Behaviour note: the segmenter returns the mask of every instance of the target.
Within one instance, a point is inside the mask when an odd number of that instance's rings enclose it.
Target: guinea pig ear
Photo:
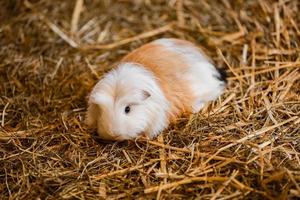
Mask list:
[[[142,100],[144,100],[148,99],[151,95],[148,91],[144,90],[142,90],[142,98],[143,96]]]
[[[95,93],[90,95],[90,100],[89,98],[90,103],[96,104],[100,105],[106,102],[107,102],[107,98],[104,94],[100,93]]]

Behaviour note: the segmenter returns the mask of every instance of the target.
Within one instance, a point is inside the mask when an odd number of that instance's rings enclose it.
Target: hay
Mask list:
[[[290,199],[300,197],[300,62],[300,2],[296,0],[283,1],[259,0],[212,0],[194,1],[190,0],[152,1],[98,0],[56,1],[36,0],[27,1],[15,0],[0,1],[0,95],[0,194],[3,199],[116,199],[124,198],[175,199],[195,198],[202,199]],[[132,141],[110,143],[99,140],[83,123],[86,106],[86,96],[98,79],[118,60],[133,49],[156,38],[173,37],[186,39],[203,46],[218,66],[225,68],[229,75],[228,87],[224,95],[196,115],[180,119],[154,141],[148,141],[143,138]]]

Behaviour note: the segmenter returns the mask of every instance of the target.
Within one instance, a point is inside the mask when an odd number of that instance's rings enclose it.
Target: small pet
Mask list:
[[[108,140],[128,140],[133,139],[143,134],[149,138],[153,138],[159,134],[173,121],[180,115],[184,113],[196,113],[208,102],[216,99],[222,94],[226,86],[226,78],[224,73],[219,69],[215,67],[208,57],[204,54],[202,50],[190,42],[178,39],[168,38],[163,38],[146,44],[138,48],[126,56],[95,85],[89,97],[86,121],[89,127],[96,129],[101,139]]]

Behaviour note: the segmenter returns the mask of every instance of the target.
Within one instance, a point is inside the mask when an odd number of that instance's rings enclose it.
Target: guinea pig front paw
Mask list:
[[[151,136],[144,132],[143,132],[139,134],[138,138],[147,140],[151,140],[153,138]]]

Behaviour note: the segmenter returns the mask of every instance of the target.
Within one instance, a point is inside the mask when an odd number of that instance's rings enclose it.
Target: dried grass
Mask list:
[[[5,0],[0,2],[0,116],[0,194],[3,199],[148,199],[295,199],[300,197],[300,50],[300,2],[296,0],[205,0],[201,1],[185,0],[156,1],[99,0],[55,1],[37,0],[26,1],[16,0]],[[216,63],[226,69],[230,76],[227,90],[220,99],[210,104],[199,114],[180,119],[155,140],[151,141],[141,138],[134,141],[107,143],[98,140],[83,124],[87,95],[99,77],[124,55],[140,45],[159,37],[174,37],[187,39],[204,47]]]

